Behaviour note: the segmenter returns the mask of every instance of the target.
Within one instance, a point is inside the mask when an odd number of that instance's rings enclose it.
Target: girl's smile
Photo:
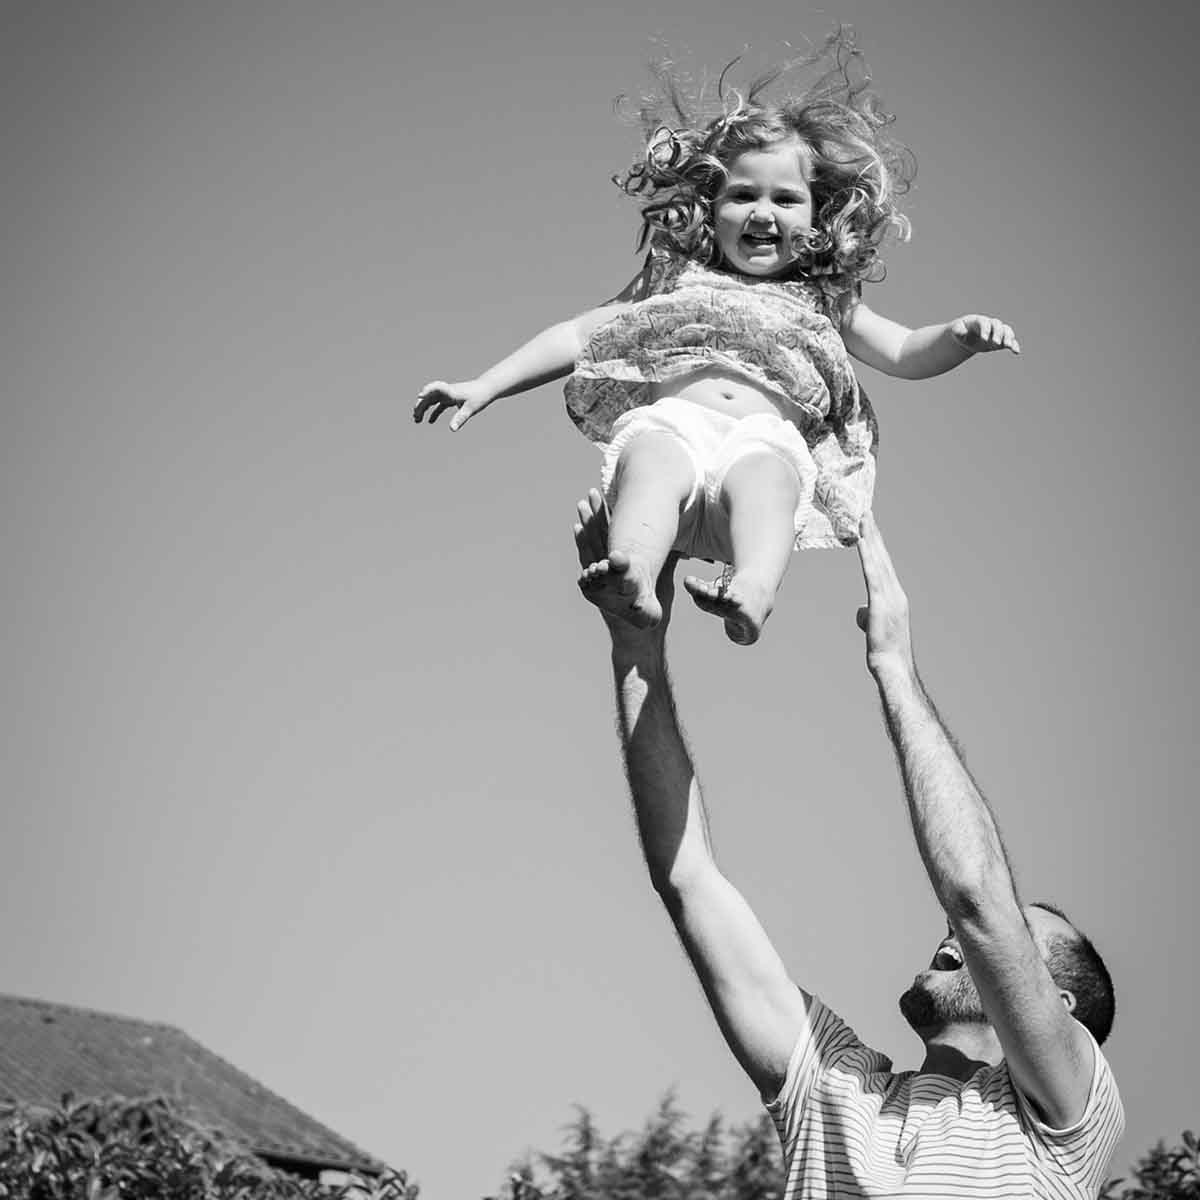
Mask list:
[[[808,163],[802,142],[791,139],[762,149],[745,151],[731,162],[726,179],[714,202],[714,229],[724,260],[733,269],[748,276],[769,277],[783,273],[797,260],[797,241],[812,229],[812,198],[807,176]]]

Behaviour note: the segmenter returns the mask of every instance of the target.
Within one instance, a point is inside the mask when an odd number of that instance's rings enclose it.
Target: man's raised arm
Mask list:
[[[640,630],[604,613],[610,634],[621,747],[650,879],[672,919],[727,1043],[764,1098],[773,1099],[782,1085],[790,1054],[805,1022],[806,996],[790,979],[781,960],[745,899],[720,872],[713,857],[700,785],[677,718],[665,658],[664,637],[670,616],[676,560],[669,559],[657,586],[664,617],[656,629]],[[607,552],[607,515],[596,491],[581,505],[575,530],[581,565],[586,569],[604,558]]]
[[[887,725],[901,767],[915,838],[932,886],[959,940],[967,966],[979,992],[987,1018],[997,1033],[1012,1077],[1052,1127],[1065,1128],[1083,1116],[1093,1072],[1094,1052],[1086,1031],[1069,1014],[1075,999],[1056,986],[1023,915],[996,822],[918,675],[911,647],[907,600],[873,518],[863,521],[859,546],[869,605],[858,613],[859,624],[867,636],[867,663],[878,687]]]

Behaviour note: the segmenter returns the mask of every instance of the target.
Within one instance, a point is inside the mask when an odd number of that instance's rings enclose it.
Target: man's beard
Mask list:
[[[934,991],[927,986],[928,975],[919,976],[899,1000],[900,1011],[914,1031],[937,1029],[956,1023],[987,1023],[979,996],[967,970],[963,968],[955,974],[952,988]]]

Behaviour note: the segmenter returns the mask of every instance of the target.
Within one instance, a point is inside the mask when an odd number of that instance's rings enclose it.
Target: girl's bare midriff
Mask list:
[[[653,385],[651,394],[654,401],[671,395],[737,419],[760,413],[783,414],[767,392],[742,375],[719,367],[704,367],[695,372]]]

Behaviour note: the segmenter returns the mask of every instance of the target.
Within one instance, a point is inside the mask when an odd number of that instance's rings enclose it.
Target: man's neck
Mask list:
[[[948,1026],[924,1038],[926,1054],[919,1073],[944,1075],[960,1080],[965,1080],[981,1067],[998,1065],[1004,1058],[998,1038],[990,1025],[979,1023],[964,1023]]]

